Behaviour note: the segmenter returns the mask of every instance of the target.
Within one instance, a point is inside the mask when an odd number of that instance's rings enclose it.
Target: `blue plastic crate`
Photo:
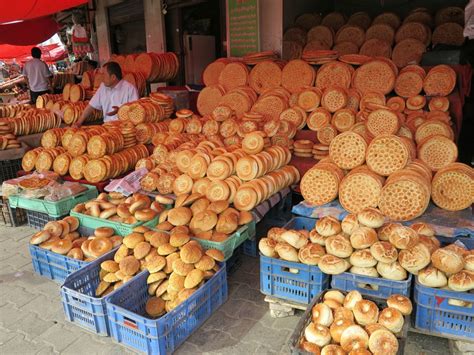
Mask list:
[[[58,217],[49,216],[48,214],[40,212],[38,212],[30,210],[25,210],[27,219],[27,225],[38,230],[42,230],[46,224],[50,221],[57,221],[62,219],[68,215],[66,215]]]
[[[52,280],[60,284],[63,283],[67,276],[88,264],[87,262],[67,257],[67,256],[55,253],[51,251],[30,244],[29,249],[32,260],[34,271],[40,275]]]
[[[474,304],[474,294],[466,292],[458,292],[427,287],[419,284],[418,280],[415,280],[414,292],[415,310],[415,328],[433,335],[460,340],[472,342],[474,338],[474,309],[472,305]],[[471,306],[463,307],[449,304],[449,299],[463,301]]]
[[[309,304],[316,295],[329,287],[330,276],[325,274],[316,266],[312,266],[300,263],[287,261],[268,257],[260,255],[260,286],[261,292],[265,294],[303,304]]]
[[[314,229],[317,220],[312,218],[302,217],[294,217],[283,227],[286,229],[301,230],[305,230],[309,231]]]
[[[242,245],[244,254],[249,256],[256,257],[258,256],[257,249],[257,241],[255,237],[254,238],[253,240],[246,240]]]
[[[146,282],[148,273],[141,274],[116,291],[107,298],[107,310],[111,335],[115,341],[124,346],[134,350],[150,354],[164,354],[173,352],[205,321],[209,318],[214,311],[227,300],[227,285],[226,268],[223,264],[221,269],[197,291],[188,299],[172,311],[157,319],[148,318],[145,311],[146,302],[150,296],[148,295]]]
[[[110,296],[113,292],[107,296],[99,298],[95,297],[95,291],[99,283],[100,264],[104,261],[113,259],[116,249],[95,260],[67,277],[61,288],[61,296],[64,310],[67,320],[89,331],[97,334],[101,336],[108,336],[109,332],[107,318],[107,312],[105,302],[106,297]]]
[[[412,274],[409,273],[407,280],[397,281],[386,279],[379,277],[372,277],[359,275],[348,272],[332,276],[331,287],[346,291],[357,290],[363,295],[376,297],[386,299],[393,294],[399,294],[410,297],[412,281]]]

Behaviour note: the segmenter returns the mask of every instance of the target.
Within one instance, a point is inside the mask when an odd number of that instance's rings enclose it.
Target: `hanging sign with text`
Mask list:
[[[227,0],[228,22],[228,42],[230,49],[230,56],[240,57],[253,52],[258,52],[260,44],[259,33],[259,0]]]

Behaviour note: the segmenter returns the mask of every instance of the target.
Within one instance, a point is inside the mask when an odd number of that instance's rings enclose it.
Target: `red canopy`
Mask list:
[[[0,59],[8,61],[15,58],[19,62],[24,62],[31,59],[31,49],[35,46],[22,46],[0,45]],[[42,55],[41,59],[47,62],[52,62],[63,59],[67,56],[67,51],[56,43],[48,45],[40,46],[38,47],[42,50]]]
[[[43,17],[16,23],[4,25],[0,25],[0,44],[22,45],[31,45],[44,42],[50,38],[59,30],[59,26],[55,20],[50,16]]]
[[[88,0],[14,0],[10,1],[6,0],[0,0],[0,24],[15,21],[32,19],[49,15],[74,7],[87,3]]]

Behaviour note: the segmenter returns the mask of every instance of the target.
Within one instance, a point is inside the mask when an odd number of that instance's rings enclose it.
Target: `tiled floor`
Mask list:
[[[131,352],[116,344],[109,338],[100,337],[89,333],[65,321],[57,284],[37,275],[33,271],[28,250],[28,240],[33,230],[27,227],[11,228],[0,226],[0,354],[7,354],[123,354]],[[299,319],[300,313],[291,317],[275,319],[271,317],[263,296],[259,290],[259,267],[257,258],[243,256],[241,266],[229,278],[229,297],[227,302],[194,334],[177,350],[177,354],[288,354],[289,350],[287,343]],[[448,340],[410,333],[405,354],[449,354]]]

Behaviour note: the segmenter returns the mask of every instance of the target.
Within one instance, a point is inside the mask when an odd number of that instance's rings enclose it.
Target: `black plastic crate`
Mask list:
[[[22,159],[16,159],[12,160],[0,160],[0,184],[7,180],[12,179],[17,177],[17,172],[22,169],[21,168],[21,163]]]
[[[17,208],[12,208],[10,207],[8,199],[0,197],[0,224],[12,227],[16,227],[22,225],[26,223],[26,215],[25,210]]]
[[[62,219],[68,215],[58,217],[54,217],[44,213],[28,210],[24,210],[26,211],[27,221],[28,226],[40,230],[42,230],[46,224],[50,221],[57,221]]]

